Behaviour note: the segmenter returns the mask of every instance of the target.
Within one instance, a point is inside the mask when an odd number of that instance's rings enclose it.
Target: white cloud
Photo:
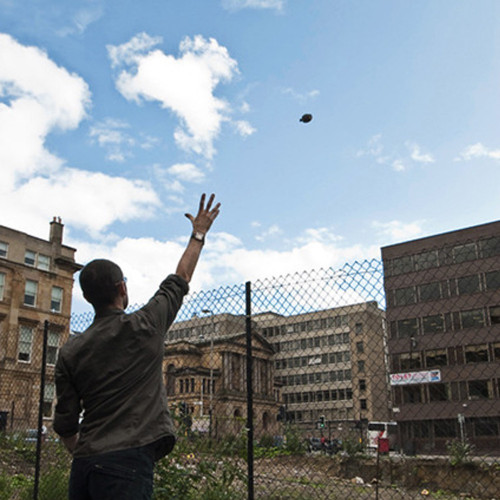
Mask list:
[[[48,150],[45,145],[46,136],[55,129],[64,131],[76,128],[85,117],[90,101],[90,92],[88,86],[82,78],[57,65],[49,59],[46,53],[35,47],[23,46],[7,34],[0,34],[0,95],[4,97],[4,102],[0,102],[0,165],[2,165],[2,185],[0,191],[11,189],[16,183],[37,173],[48,174],[57,170],[63,164],[62,160]]]
[[[123,121],[110,118],[91,126],[89,136],[95,139],[100,146],[106,149],[107,153],[106,156],[108,160],[121,162],[131,155],[130,147],[135,146],[135,140],[124,131],[129,128],[129,125]]]
[[[296,100],[303,103],[316,97],[320,94],[319,90],[315,89],[312,90],[307,92],[298,92],[292,88],[284,88],[282,91],[284,94],[289,95]]]
[[[115,177],[100,173],[64,168],[59,171],[57,176],[49,177],[34,177],[16,189],[2,196],[2,203],[6,206],[16,206],[16,210],[9,213],[9,226],[37,234],[39,228],[45,228],[46,222],[56,215],[62,216],[64,223],[76,228],[85,230],[95,238],[115,221],[125,222],[137,218],[149,218],[160,205],[159,199],[150,184],[146,182]]]
[[[230,10],[239,10],[247,8],[260,9],[275,9],[279,11],[284,7],[285,0],[222,0],[222,4],[223,8]]]
[[[241,136],[246,137],[251,135],[256,132],[256,129],[248,122],[243,120],[239,120],[234,122],[234,125],[237,131]]]
[[[382,134],[376,134],[369,139],[366,147],[356,152],[355,156],[359,158],[362,157],[370,157],[374,159],[377,164],[391,166],[396,172],[402,172],[406,170],[413,164],[427,164],[436,162],[433,155],[429,153],[423,153],[419,145],[410,141],[405,142],[405,152],[400,152],[401,148],[395,148],[390,153],[386,152],[386,148],[382,143]]]
[[[465,148],[455,160],[456,161],[465,160],[463,161],[468,161],[474,158],[486,158],[496,160],[500,160],[500,149],[490,149],[486,147],[481,143],[476,143]]]
[[[87,84],[82,78],[57,65],[41,49],[21,45],[8,35],[0,34],[0,95],[3,101],[0,105],[0,163],[2,170],[2,181],[0,185],[0,223],[39,236],[45,236],[46,222],[58,214],[70,227],[79,228],[94,236],[99,235],[115,221],[126,221],[139,217],[150,217],[160,205],[157,195],[149,183],[69,168],[63,160],[47,149],[46,142],[47,136],[57,130],[63,132],[76,128],[86,116],[86,112],[90,104],[90,92]],[[103,144],[113,144],[121,140],[102,131],[96,135]]]
[[[163,108],[171,109],[181,121],[174,133],[174,139],[180,148],[197,153],[211,159],[215,153],[214,142],[220,133],[222,123],[230,120],[231,107],[227,101],[214,95],[215,88],[222,82],[229,82],[238,72],[237,62],[230,57],[228,50],[212,38],[208,40],[199,35],[192,38],[187,37],[179,44],[180,56],[177,58],[153,48],[162,40],[142,33],[121,46],[108,46],[108,52],[113,66],[121,69],[116,80],[116,86],[125,98],[139,102],[143,99],[159,102]]]
[[[93,6],[79,9],[73,17],[71,25],[61,29],[56,33],[60,36],[66,36],[74,34],[78,34],[80,35],[85,32],[89,25],[97,21],[101,18],[103,14],[103,10],[102,6],[98,5]]]
[[[386,240],[384,244],[387,244],[414,239],[420,237],[423,233],[423,225],[426,221],[420,220],[408,223],[395,220],[387,222],[382,223],[377,221],[372,222],[372,227],[377,230],[382,237]]]
[[[263,241],[273,236],[277,236],[284,233],[278,225],[272,225],[267,229],[256,236],[255,239],[258,241]],[[252,223],[253,228],[254,227],[260,227],[255,224],[257,223]]]
[[[180,180],[188,182],[198,183],[202,182],[205,178],[205,174],[198,168],[194,165],[190,163],[184,164],[176,164],[168,168],[167,172],[176,177]]]

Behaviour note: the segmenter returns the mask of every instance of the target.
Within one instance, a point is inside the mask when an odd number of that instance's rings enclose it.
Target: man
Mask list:
[[[220,202],[212,208],[214,197],[213,193],[205,207],[205,195],[202,195],[197,215],[186,214],[192,224],[193,233],[174,273],[162,282],[158,291],[143,308],[131,314],[124,314],[128,303],[126,281],[119,266],[108,260],[95,260],[87,264],[80,273],[80,283],[85,299],[91,303],[95,311],[95,319],[86,331],[67,342],[61,349],[56,366],[57,403],[53,427],[73,456],[68,497],[72,500],[130,500],[149,499],[152,495],[154,462],[171,451],[175,443],[174,427],[167,406],[166,392],[162,376],[164,337],[178,312],[201,253],[205,236],[219,212]],[[79,417],[83,409],[83,420],[79,426]]]

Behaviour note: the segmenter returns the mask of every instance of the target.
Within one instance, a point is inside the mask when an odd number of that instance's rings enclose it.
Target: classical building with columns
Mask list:
[[[246,424],[247,412],[247,375],[245,317],[228,314],[219,314],[175,323],[168,332],[165,345],[164,368],[166,386],[170,406],[189,415],[191,431],[210,434],[214,438],[229,435],[237,435]],[[269,342],[259,334],[257,327],[252,335],[253,394],[254,430],[256,438],[265,435],[273,436],[281,433],[280,424],[277,420],[280,404],[280,389],[275,382],[274,372],[273,349]]]

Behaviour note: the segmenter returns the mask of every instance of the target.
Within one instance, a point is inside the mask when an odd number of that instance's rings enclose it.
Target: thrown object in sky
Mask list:
[[[309,123],[312,119],[313,118],[312,114],[308,114],[309,113],[302,115],[302,116],[299,121],[305,123]]]

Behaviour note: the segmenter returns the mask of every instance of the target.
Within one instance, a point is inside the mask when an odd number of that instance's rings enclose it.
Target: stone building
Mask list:
[[[247,412],[247,375],[245,317],[228,314],[219,314],[175,323],[168,332],[165,347],[164,366],[165,380],[170,407],[177,408],[177,415],[185,411],[189,414],[191,430],[210,435],[215,438],[227,435],[237,435],[246,424]],[[252,334],[253,395],[254,431],[256,438],[266,435],[272,436],[281,433],[277,418],[280,405],[279,388],[275,384],[273,362],[274,351],[269,342],[258,333],[258,327]]]
[[[54,368],[58,350],[68,338],[74,273],[82,267],[75,262],[75,249],[62,244],[63,225],[60,219],[55,218],[50,224],[49,241],[0,225],[0,417],[0,425],[10,430],[19,430],[37,427],[44,328],[44,321],[49,321],[46,364],[46,380],[43,404],[43,415],[48,425],[52,416],[55,393]]]
[[[367,421],[386,421],[389,417],[388,386],[386,356],[386,332],[383,312],[374,301],[301,314],[286,316],[274,313],[258,314],[252,318],[262,329],[263,335],[273,346],[276,353],[274,358],[277,382],[281,385],[287,420],[298,424],[306,434],[341,435],[356,425],[365,428]]]

